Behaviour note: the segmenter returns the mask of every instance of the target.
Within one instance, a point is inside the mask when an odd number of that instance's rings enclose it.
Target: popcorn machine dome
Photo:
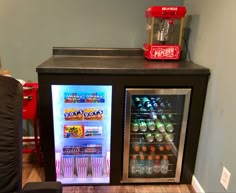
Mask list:
[[[184,22],[184,17],[186,13],[186,8],[182,6],[152,6],[146,10],[145,16],[146,18],[145,34],[144,47],[144,55],[147,59],[154,60],[176,60],[180,59],[182,39],[183,30]]]

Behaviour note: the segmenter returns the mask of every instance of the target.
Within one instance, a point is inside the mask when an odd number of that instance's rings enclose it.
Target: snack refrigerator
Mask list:
[[[55,163],[56,171],[56,180],[61,182],[64,184],[95,184],[99,183],[106,184],[110,184],[110,153],[111,131],[111,122],[112,86],[106,85],[95,86],[89,85],[51,85],[53,118]]]
[[[185,138],[190,101],[191,89],[165,88],[156,89],[140,88],[126,88],[125,107],[125,115],[124,138],[123,169],[122,183],[139,183],[162,182],[174,182],[178,183],[180,180]]]
[[[41,148],[46,181],[60,181],[66,185],[108,185],[145,184],[174,183],[191,184],[194,171],[208,80],[210,73],[208,69],[192,62],[182,61],[150,61],[143,57],[143,50],[138,48],[127,49],[109,48],[63,48],[54,47],[52,56],[37,67],[39,90],[39,103],[41,130]]]

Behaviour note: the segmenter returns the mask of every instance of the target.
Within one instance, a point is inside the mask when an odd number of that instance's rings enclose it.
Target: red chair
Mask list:
[[[24,148],[23,146],[22,152],[25,153],[30,153],[35,152],[37,157],[38,164],[41,165],[42,160],[41,158],[41,154],[40,145],[41,147],[40,138],[40,133],[41,133],[39,125],[38,108],[38,83],[25,83],[23,87],[23,120],[31,120],[33,121],[33,125],[34,133],[33,139],[25,138],[22,139],[23,142],[34,142],[34,146],[29,148]],[[39,127],[39,131],[38,129]]]

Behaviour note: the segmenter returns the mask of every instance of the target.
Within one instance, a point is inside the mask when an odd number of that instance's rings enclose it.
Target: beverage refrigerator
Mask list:
[[[150,61],[144,58],[142,49],[69,48],[53,48],[53,55],[37,67],[39,90],[39,103],[41,130],[41,146],[45,176],[45,181],[60,181],[66,185],[116,185],[138,183],[154,184],[163,183],[176,183],[191,184],[195,163],[203,113],[208,80],[210,73],[208,69],[194,63],[185,61],[166,62],[160,61]]]
[[[60,181],[64,184],[95,184],[99,183],[106,184],[110,184],[110,153],[111,131],[111,99],[112,87],[108,85],[101,85],[97,86],[87,85],[51,85],[52,97],[53,122],[54,138],[54,144],[56,175],[56,180]]]
[[[156,89],[140,88],[126,88],[125,107],[124,143],[123,164],[123,173],[122,182],[127,183],[173,182],[179,183],[180,179],[182,162],[189,107],[190,101],[191,89],[165,88]]]

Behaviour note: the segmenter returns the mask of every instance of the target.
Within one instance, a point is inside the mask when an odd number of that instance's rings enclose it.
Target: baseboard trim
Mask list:
[[[193,174],[192,181],[192,186],[196,193],[205,193],[204,189],[202,187],[195,176]]]

